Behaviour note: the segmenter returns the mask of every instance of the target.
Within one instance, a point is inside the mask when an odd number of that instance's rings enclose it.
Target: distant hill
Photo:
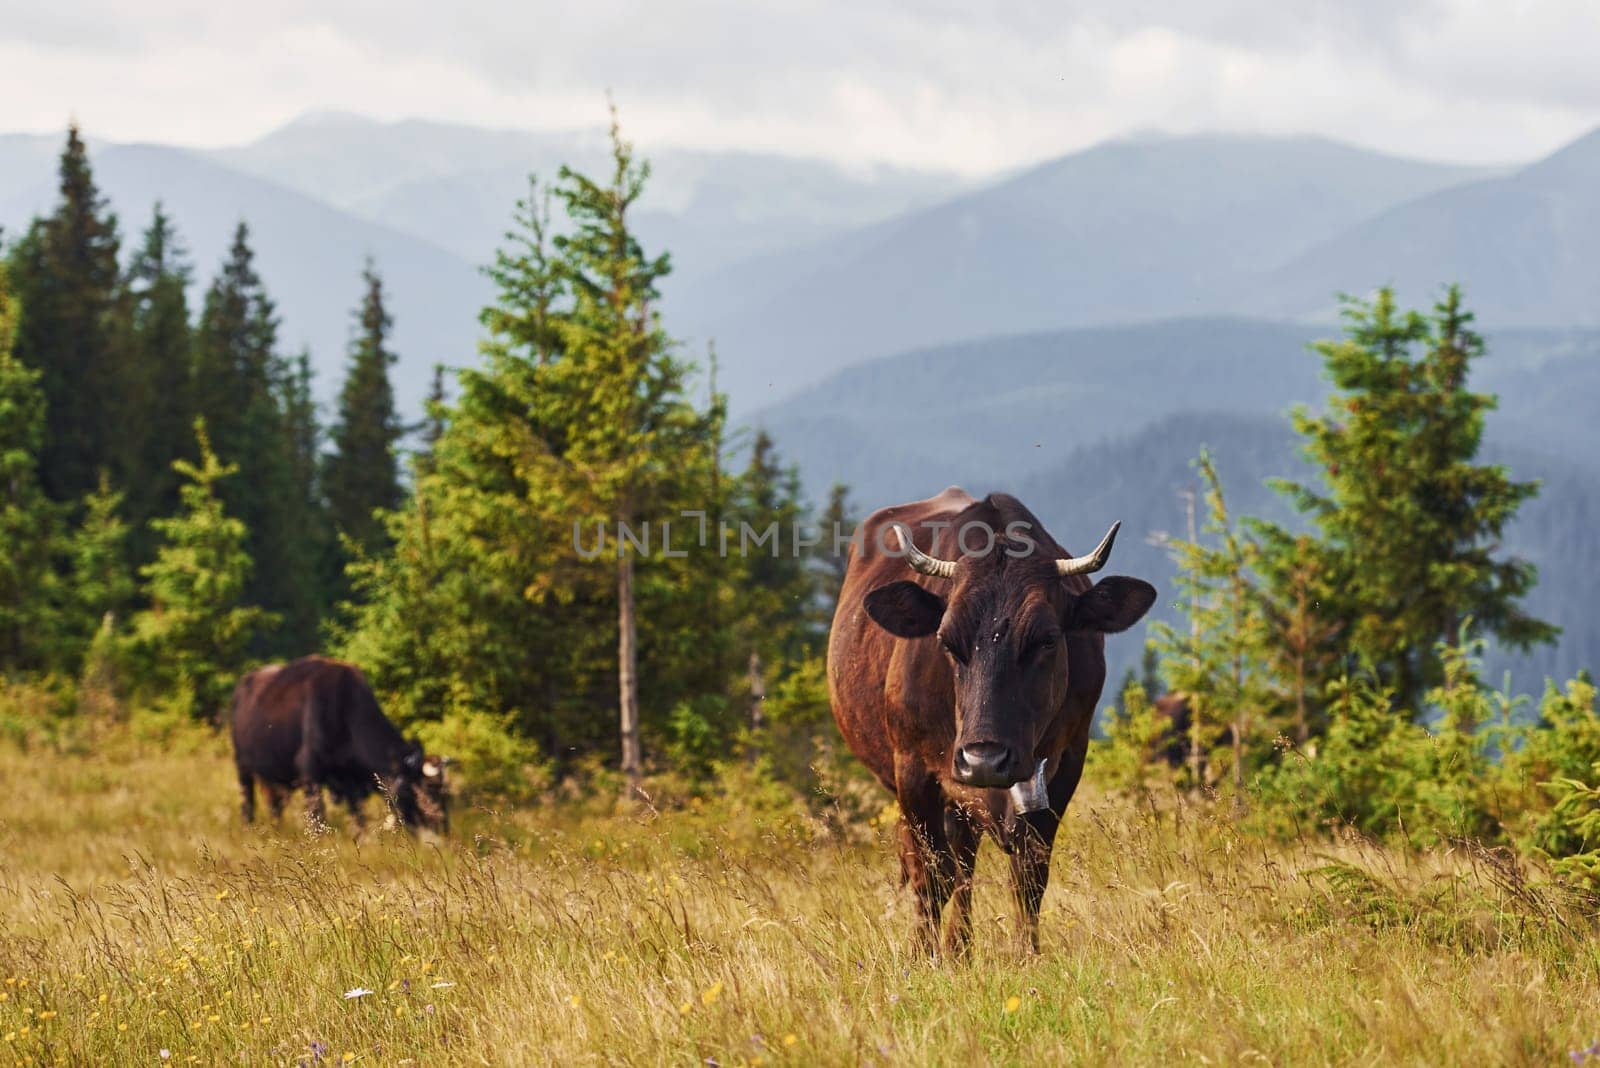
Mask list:
[[[1195,411],[1279,418],[1295,403],[1317,403],[1325,394],[1320,358],[1306,349],[1311,340],[1337,333],[1331,326],[1206,317],[985,339],[921,350],[863,362],[752,416],[799,466],[811,491],[820,495],[833,480],[849,483],[865,506],[924,496],[954,481],[1004,489],[1052,467],[1074,449],[1126,436],[1169,416]],[[1490,355],[1477,367],[1475,386],[1501,395],[1501,407],[1489,420],[1493,440],[1575,459],[1600,457],[1600,429],[1582,398],[1600,397],[1600,330],[1498,332],[1490,338]]]
[[[338,388],[363,257],[373,254],[392,292],[398,354],[397,391],[406,417],[417,416],[433,363],[461,366],[475,360],[479,311],[492,292],[477,268],[493,259],[531,170],[552,181],[560,164],[602,169],[606,147],[605,131],[551,132],[500,131],[417,121],[386,123],[345,115],[308,116],[246,146],[203,151],[156,145],[120,145],[91,139],[91,163],[121,222],[126,241],[134,240],[157,198],[165,202],[193,253],[199,287],[214,273],[238,219],[250,222],[263,276],[281,311],[285,346],[310,345],[324,399]],[[952,194],[963,186],[953,175],[879,167],[853,172],[822,161],[739,153],[668,152],[648,152],[656,176],[637,223],[650,247],[673,254],[668,307],[679,288],[736,260],[861,226]],[[60,137],[0,134],[0,227],[13,237],[55,201],[55,167]]]
[[[1332,311],[1335,292],[1365,292],[1378,284],[1393,283],[1404,300],[1418,304],[1434,298],[1442,281],[1460,281],[1481,321],[1500,327],[1540,324],[1600,325],[1600,159],[1600,129],[1540,161],[1511,173],[1457,185],[1396,205],[1351,228],[1314,245],[1269,274],[1253,279],[1230,298],[1234,306],[1283,317],[1328,316]]]
[[[1319,139],[1204,136],[1113,141],[1064,157],[955,198],[852,233],[730,268],[687,289],[673,310],[673,329],[696,338],[715,335],[736,406],[758,407],[863,358],[903,349],[995,334],[1236,310],[1240,284],[1394,205],[1484,175],[1484,171],[1395,158]]]
[[[194,311],[206,284],[219,268],[238,221],[248,221],[260,271],[282,319],[281,340],[286,352],[309,345],[317,375],[317,395],[330,398],[342,380],[353,311],[362,295],[360,272],[368,254],[376,260],[390,291],[395,323],[394,348],[401,358],[393,378],[403,413],[419,413],[434,362],[460,365],[475,359],[478,312],[491,293],[488,284],[469,263],[434,244],[347,213],[278,184],[234,171],[202,155],[166,146],[95,144],[90,152],[96,180],[118,215],[126,252],[131,253],[157,199],[164,202],[189,250],[195,270]],[[0,138],[0,225],[13,237],[37,214],[49,211],[56,199],[54,167],[59,146],[55,137]]]
[[[297,189],[367,219],[430,240],[474,264],[488,262],[499,245],[515,201],[526,194],[530,172],[552,183],[563,163],[588,173],[604,173],[609,147],[603,127],[571,131],[515,131],[418,120],[382,122],[346,113],[309,114],[250,144],[208,153],[226,165]],[[736,261],[869,224],[954,194],[964,184],[953,175],[880,166],[851,171],[826,161],[765,154],[640,147],[652,170],[651,186],[637,223],[650,248],[672,251],[676,270],[670,284],[676,288]]]

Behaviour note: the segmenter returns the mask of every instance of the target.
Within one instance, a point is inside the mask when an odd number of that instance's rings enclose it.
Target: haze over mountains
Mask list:
[[[679,312],[698,329],[715,329],[720,349],[728,355],[730,391],[775,397],[865,357],[944,342],[1065,327],[1217,312],[1258,313],[1246,283],[1382,210],[1484,174],[1479,170],[1402,160],[1316,139],[1269,139],[1214,136],[1112,142],[1047,163],[937,205],[760,264],[754,272],[744,263],[690,289]]]
[[[738,412],[751,413],[862,359],[935,344],[1067,327],[1199,315],[1328,320],[1334,294],[1394,280],[1408,298],[1423,299],[1446,279],[1460,280],[1490,326],[1561,326],[1600,322],[1600,267],[1585,253],[1600,240],[1600,133],[1510,173],[1401,159],[1314,138],[1148,136],[1113,141],[984,183],[888,167],[855,172],[812,159],[644,148],[656,174],[638,225],[651,247],[671,250],[676,268],[665,301],[668,327],[696,358],[715,339],[725,388]],[[201,281],[214,269],[236,217],[248,218],[260,244],[263,274],[281,306],[288,345],[309,344],[328,390],[341,362],[362,257],[373,253],[395,290],[401,398],[414,403],[434,362],[458,365],[474,357],[478,309],[490,291],[476,268],[490,260],[531,171],[552,179],[562,162],[593,169],[602,162],[605,131],[517,132],[417,121],[382,123],[345,114],[309,115],[249,145],[200,152],[166,146],[94,145],[97,173],[129,232],[141,225],[157,196],[165,200],[193,249]],[[14,231],[51,202],[56,138],[0,136],[0,224]]]
[[[213,150],[90,142],[96,177],[122,222],[125,244],[131,244],[158,199],[164,202],[191,251],[200,288],[219,264],[239,218],[250,224],[262,274],[281,311],[286,347],[310,346],[323,397],[330,396],[340,377],[363,258],[373,255],[394,297],[397,395],[408,414],[418,413],[433,363],[459,366],[475,359],[479,312],[493,292],[478,267],[491,261],[532,172],[551,182],[563,163],[591,171],[604,166],[605,132],[523,133],[423,122],[382,123],[345,115],[312,115],[242,147]],[[863,225],[949,194],[961,186],[955,176],[880,168],[852,172],[825,162],[755,154],[664,151],[649,153],[655,176],[638,225],[650,247],[673,252],[676,289],[733,261]],[[0,226],[13,235],[53,203],[59,136],[0,134]]]

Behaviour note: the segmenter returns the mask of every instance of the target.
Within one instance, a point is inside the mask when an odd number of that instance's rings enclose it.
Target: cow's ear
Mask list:
[[[1155,602],[1157,595],[1155,588],[1143,580],[1121,576],[1111,576],[1100,581],[1087,592],[1077,596],[1068,614],[1064,629],[1071,631],[1090,631],[1104,633],[1118,633],[1136,624]]]
[[[932,634],[937,630],[945,612],[945,600],[915,583],[903,579],[875,589],[866,594],[864,602],[868,615],[880,626],[892,634],[904,638],[919,638]]]

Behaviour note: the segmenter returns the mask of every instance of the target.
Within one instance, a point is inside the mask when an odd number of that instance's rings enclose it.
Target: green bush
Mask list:
[[[1136,679],[1130,678],[1124,687],[1119,704],[1107,709],[1104,739],[1092,742],[1087,768],[1095,780],[1110,789],[1125,792],[1135,791],[1148,785],[1153,777],[1165,774],[1169,769],[1156,758],[1170,723],[1150,701],[1143,685]]]
[[[450,789],[456,797],[520,801],[528,800],[545,791],[550,785],[549,769],[535,745],[517,734],[511,726],[512,716],[501,717],[490,714],[450,710],[441,719],[416,723],[416,734],[429,754],[450,758],[451,764],[448,772]]]
[[[706,782],[713,778],[718,763],[725,760],[739,747],[737,735],[729,729],[736,718],[730,701],[724,694],[705,694],[678,702],[668,716],[665,754],[668,763],[679,775],[696,782]]]
[[[76,708],[75,689],[69,680],[56,676],[48,676],[38,679],[0,677],[0,738],[23,750],[41,746],[57,746],[76,724],[73,714]]]
[[[1445,716],[1432,732],[1393,707],[1391,692],[1347,679],[1335,684],[1328,731],[1314,751],[1288,750],[1278,763],[1266,766],[1256,774],[1252,823],[1271,833],[1290,836],[1317,826],[1345,826],[1375,838],[1421,845],[1452,837],[1499,838],[1499,821],[1486,804],[1487,786],[1495,774],[1488,732],[1473,731]]]
[[[1559,690],[1553,681],[1547,682],[1537,726],[1522,733],[1519,746],[1509,749],[1504,761],[1503,788],[1518,810],[1516,821],[1518,843],[1526,850],[1558,858],[1586,851],[1592,839],[1575,822],[1578,805],[1566,784],[1593,781],[1593,766],[1600,761],[1600,713],[1596,707],[1596,691],[1593,683],[1581,675]]]
[[[1557,854],[1552,867],[1558,876],[1590,894],[1600,893],[1600,788],[1588,782],[1600,782],[1600,760],[1591,765],[1587,781],[1565,778],[1547,784],[1557,800],[1544,825],[1549,838],[1564,852]]]

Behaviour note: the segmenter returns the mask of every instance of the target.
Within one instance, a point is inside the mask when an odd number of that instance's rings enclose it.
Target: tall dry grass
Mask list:
[[[1588,924],[1506,860],[1468,849],[1414,856],[1314,838],[1285,848],[1241,838],[1228,821],[1201,809],[1156,810],[1086,793],[1073,808],[1058,849],[1036,958],[1016,949],[1002,872],[991,843],[980,858],[975,950],[968,961],[929,963],[910,951],[910,905],[900,892],[887,827],[864,828],[852,843],[793,813],[761,816],[719,804],[622,818],[579,800],[516,811],[460,810],[449,840],[417,842],[396,834],[306,836],[293,819],[278,827],[239,827],[235,786],[219,741],[137,745],[118,734],[69,755],[0,745],[0,1062],[90,1064],[924,1064],[1201,1063],[1552,1064],[1600,1035],[1600,969]]]

